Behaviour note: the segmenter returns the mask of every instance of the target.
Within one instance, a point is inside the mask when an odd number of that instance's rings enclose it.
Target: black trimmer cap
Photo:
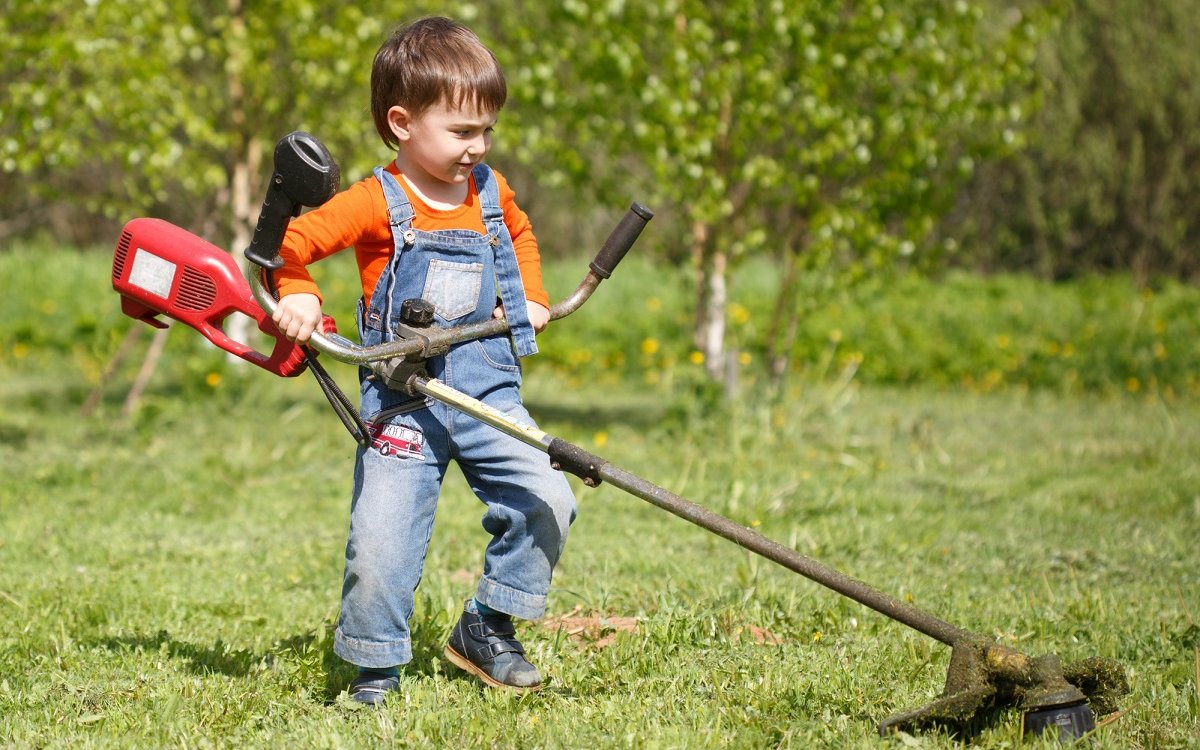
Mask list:
[[[1071,743],[1095,729],[1095,717],[1087,702],[1077,702],[1069,704],[1039,708],[1025,712],[1023,719],[1023,735],[1042,735],[1048,732],[1057,733],[1057,739],[1063,743]]]

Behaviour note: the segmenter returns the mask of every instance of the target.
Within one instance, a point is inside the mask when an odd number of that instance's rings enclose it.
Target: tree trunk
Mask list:
[[[705,356],[706,368],[710,376],[720,382],[725,382],[727,374],[725,370],[725,347],[726,315],[728,300],[728,275],[727,271],[728,259],[727,253],[722,250],[713,249],[710,254],[709,287],[709,308],[705,317],[704,346],[702,350]]]
[[[693,224],[692,238],[693,242],[692,253],[696,268],[697,307],[693,336],[694,344],[704,357],[705,369],[710,377],[720,383],[726,380],[725,361],[725,340],[728,299],[728,254],[723,250],[719,249],[708,224],[699,221]]]
[[[231,156],[229,222],[231,244],[228,251],[243,270],[246,262],[243,255],[252,235],[251,225],[255,220],[252,186],[261,161],[261,145],[248,128],[245,104],[246,96],[242,77],[244,72],[244,54],[240,47],[244,42],[246,34],[242,0],[228,0],[230,27],[228,49],[227,82],[230,104],[230,118],[234,136]],[[249,344],[252,335],[251,318],[236,313],[225,322],[225,332],[234,340]],[[230,352],[227,356],[228,362],[239,366],[245,361]]]

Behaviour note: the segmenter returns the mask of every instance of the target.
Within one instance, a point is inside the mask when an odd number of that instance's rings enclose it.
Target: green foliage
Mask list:
[[[551,153],[560,172],[543,170],[544,179],[566,181],[569,175],[613,193],[613,185],[636,191],[686,223],[674,246],[686,248],[685,232],[692,222],[711,226],[733,254],[765,248],[791,236],[790,226],[803,225],[814,244],[857,255],[911,253],[930,228],[930,220],[976,160],[1001,151],[1018,139],[1028,112],[1024,89],[1030,82],[1029,65],[1042,20],[1037,13],[995,20],[968,2],[834,3],[808,2],[695,2],[660,3],[569,2],[542,13],[513,13],[497,50],[512,59],[514,107],[530,135],[520,147],[523,160]]]
[[[234,220],[238,170],[249,170],[248,185],[260,191],[276,140],[291,130],[309,129],[327,143],[349,176],[360,175],[380,158],[381,148],[364,148],[374,140],[367,104],[370,59],[389,28],[387,17],[365,12],[355,3],[304,2],[199,3],[188,0],[86,2],[44,0],[21,4],[0,16],[0,80],[5,90],[5,106],[0,114],[0,166],[5,174],[20,176],[21,200],[35,207],[65,199],[81,212],[123,218],[147,212],[205,232],[222,245]],[[420,1],[391,8],[399,14],[420,14]]]
[[[809,313],[798,325],[790,375],[806,382],[822,382],[844,376],[872,384],[920,384],[982,392],[1007,389],[1044,389],[1073,393],[1127,394],[1152,400],[1200,396],[1200,362],[1193,342],[1200,338],[1200,293],[1193,287],[1170,281],[1139,289],[1128,276],[1090,277],[1067,284],[1055,284],[1027,276],[980,277],[954,272],[938,280],[911,274],[860,286],[837,295],[818,288],[810,294],[833,300]],[[541,359],[575,380],[639,378],[646,387],[701,389],[703,355],[692,347],[688,333],[693,302],[685,276],[674,269],[636,256],[629,258],[578,316],[543,333]],[[755,389],[766,385],[767,332],[762,325],[780,283],[776,267],[754,260],[736,272],[730,312],[730,340],[741,386]],[[563,296],[578,282],[583,266],[555,263],[547,273],[548,285]],[[804,282],[819,285],[823,278],[813,275]]]
[[[954,273],[938,283],[907,276],[872,294],[857,295],[805,321],[801,362],[817,361],[825,349],[835,350],[839,366],[856,366],[859,378],[871,382],[961,386],[971,390],[1043,388],[1071,392],[1127,393],[1153,400],[1200,395],[1195,342],[1200,332],[1197,289],[1172,282],[1140,290],[1128,276],[1090,277],[1068,285],[1056,285],[1017,275],[986,279]]]
[[[872,384],[922,385],[979,391],[1042,389],[1066,393],[1124,394],[1150,400],[1177,400],[1200,395],[1199,364],[1194,343],[1200,335],[1200,291],[1173,281],[1139,289],[1128,277],[1092,277],[1067,284],[1053,284],[1025,276],[977,277],[956,273],[936,281],[909,274],[885,284],[860,286],[806,317],[799,325],[790,375],[800,383],[821,384],[845,377]],[[628,258],[579,313],[550,327],[539,338],[540,352],[528,367],[551,371],[572,385],[594,382],[612,386],[633,381],[661,397],[680,392],[696,395],[711,391],[702,354],[691,345],[689,332],[695,303],[684,271],[635,254]],[[0,366],[65,364],[76,372],[80,389],[98,385],[105,366],[133,321],[122,316],[108,282],[108,256],[64,251],[43,246],[20,246],[0,255],[0,276],[23,293],[0,297]],[[779,285],[778,273],[769,263],[754,261],[737,270],[730,310],[731,369],[744,392],[766,387],[767,334],[761,323]],[[171,334],[160,380],[196,398],[253,377],[193,332],[183,329]],[[328,296],[328,308],[346,334],[353,335],[353,308],[358,292],[355,264],[346,256],[319,264],[312,269]],[[584,260],[549,262],[545,280],[554,300],[567,296],[587,273]]]
[[[1069,12],[1046,39],[1035,67],[1047,82],[1044,103],[1031,131],[1029,148],[1005,161],[983,167],[962,204],[963,211],[947,229],[966,241],[964,264],[999,269],[1024,269],[1053,279],[1115,269],[1131,271],[1143,283],[1159,273],[1194,278],[1200,270],[1195,249],[1200,233],[1200,211],[1194,178],[1200,166],[1200,137],[1194,125],[1200,117],[1200,57],[1195,52],[1195,40],[1200,34],[1200,17],[1192,0],[1169,0],[1151,5],[1130,0],[1072,0]]]

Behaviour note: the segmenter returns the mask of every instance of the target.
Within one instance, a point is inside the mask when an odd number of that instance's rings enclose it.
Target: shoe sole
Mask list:
[[[489,686],[519,692],[535,692],[542,689],[543,683],[526,687],[506,684],[499,681],[489,675],[457,652],[447,644],[443,653],[446,659],[459,668],[477,677]]]
[[[349,698],[357,704],[374,707],[383,705],[386,701],[387,697],[386,692],[376,691],[366,691],[350,694]]]

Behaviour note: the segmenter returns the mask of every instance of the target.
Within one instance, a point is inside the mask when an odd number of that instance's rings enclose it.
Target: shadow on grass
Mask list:
[[[335,703],[357,673],[357,668],[336,655],[333,650],[335,624],[327,623],[321,632],[308,632],[280,639],[265,651],[235,648],[219,639],[210,645],[197,644],[177,639],[164,629],[154,634],[138,634],[95,640],[92,644],[113,652],[161,654],[180,662],[187,671],[198,676],[219,674],[240,679],[267,671],[282,672],[309,689],[327,705]],[[413,634],[413,660],[402,669],[409,676],[428,678],[444,674],[451,677],[460,672],[444,663],[442,652],[449,627],[437,617],[417,624]]]
[[[211,645],[201,645],[177,639],[165,630],[152,635],[134,635],[108,638],[95,641],[95,645],[115,652],[156,653],[180,662],[188,672],[200,676],[218,674],[238,678],[248,677],[256,673],[277,669],[293,675],[296,680],[311,685],[319,679],[322,683],[321,690],[315,692],[326,704],[333,703],[355,674],[354,667],[341,660],[332,651],[332,634],[334,627],[331,623],[326,628],[323,638],[312,632],[291,636],[278,641],[264,652],[235,648],[219,639]]]
[[[244,649],[235,649],[219,639],[211,646],[202,646],[176,640],[165,630],[153,635],[138,635],[108,638],[95,641],[95,645],[117,652],[162,652],[170,658],[185,662],[189,671],[200,675],[215,673],[238,677],[248,675],[269,656]]]

